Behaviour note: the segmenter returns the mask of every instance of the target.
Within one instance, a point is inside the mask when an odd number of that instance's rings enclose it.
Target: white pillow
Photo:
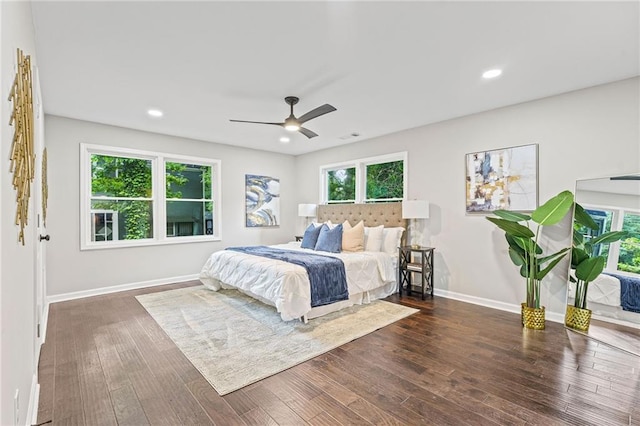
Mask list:
[[[389,228],[384,228],[383,233],[382,248],[379,250],[394,256],[398,254],[398,247],[401,245],[402,237],[404,231],[404,227],[391,227]]]
[[[333,229],[340,224],[336,224],[332,223],[329,219],[326,223],[328,225],[329,229]]]
[[[348,221],[343,222],[342,247],[342,251],[349,252],[356,252],[364,250],[364,224],[361,220],[356,226],[352,227]]]
[[[327,221],[322,223],[316,222],[315,221],[311,223],[315,226],[313,227],[320,227],[324,224],[326,224],[329,228],[330,229],[334,229],[337,225],[338,224],[334,224],[329,220]]]
[[[365,227],[364,247],[364,251],[380,252],[381,250],[383,239],[383,230],[385,226],[381,225],[376,227]]]

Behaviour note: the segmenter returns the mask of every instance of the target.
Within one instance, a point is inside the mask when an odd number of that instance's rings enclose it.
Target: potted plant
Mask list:
[[[565,316],[565,325],[573,329],[586,332],[589,328],[591,316],[591,310],[587,309],[587,293],[589,283],[595,280],[603,271],[607,260],[605,256],[595,254],[595,247],[600,244],[609,244],[625,237],[627,232],[621,231],[613,231],[604,233],[592,239],[586,238],[579,230],[584,227],[598,231],[598,226],[593,219],[580,204],[575,203],[573,234],[573,245],[571,253],[571,265],[572,275],[568,278],[576,285],[574,302],[573,306],[568,305]]]
[[[488,217],[486,218],[504,231],[509,247],[509,257],[515,265],[520,267],[520,275],[525,278],[526,288],[526,302],[522,304],[522,323],[526,328],[539,329],[544,329],[545,314],[544,308],[540,304],[540,285],[542,280],[562,259],[571,247],[564,248],[552,254],[546,254],[539,243],[542,227],[558,224],[573,207],[573,194],[569,191],[563,191],[533,211],[531,215],[503,210],[497,210],[492,213],[498,217]],[[536,224],[534,231],[531,227],[532,222]]]

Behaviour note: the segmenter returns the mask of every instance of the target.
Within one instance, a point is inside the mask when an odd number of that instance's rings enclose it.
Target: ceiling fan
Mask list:
[[[336,108],[329,104],[325,104],[316,108],[297,118],[294,115],[293,110],[293,106],[298,103],[299,98],[294,96],[289,96],[284,99],[287,104],[290,105],[290,115],[282,123],[270,122],[264,122],[240,120],[231,119],[230,121],[235,122],[260,124],[275,125],[284,127],[287,131],[298,131],[308,138],[312,138],[318,136],[316,133],[302,126],[305,122],[331,112],[336,111]]]

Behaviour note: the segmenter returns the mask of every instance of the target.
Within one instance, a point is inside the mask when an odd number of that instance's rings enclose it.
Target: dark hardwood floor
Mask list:
[[[39,371],[41,384],[38,423],[101,425],[187,424],[254,425],[424,424],[447,425],[535,424],[540,425],[640,425],[640,358],[564,329],[562,325],[547,321],[546,331],[523,330],[518,315],[442,298],[423,301],[404,296],[399,303],[419,308],[420,312],[304,363],[220,398],[136,300],[135,295],[199,284],[191,282],[51,304],[46,341],[42,348]]]

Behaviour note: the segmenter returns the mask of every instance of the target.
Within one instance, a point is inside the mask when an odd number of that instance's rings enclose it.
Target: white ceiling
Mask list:
[[[46,113],[142,130],[297,155],[465,115],[640,75],[639,2],[630,2],[238,2],[43,2],[33,2],[37,53]],[[287,145],[278,140],[287,131],[277,126],[231,123],[229,119],[282,122],[289,112],[283,98],[291,94],[302,98],[294,110],[297,116],[327,102],[338,110],[304,124],[321,136],[310,140],[295,132]],[[497,67],[504,69],[504,75],[494,80],[482,80],[482,71]],[[154,120],[145,113],[151,107],[164,110],[164,118]],[[360,137],[340,139],[354,132]]]

